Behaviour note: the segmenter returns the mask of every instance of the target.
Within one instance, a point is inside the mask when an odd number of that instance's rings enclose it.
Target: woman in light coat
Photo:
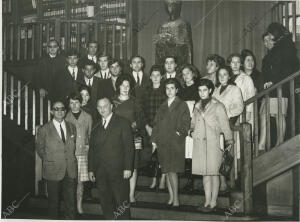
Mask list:
[[[212,81],[205,79],[201,79],[198,83],[198,90],[200,98],[200,101],[195,105],[194,112],[191,124],[191,134],[193,138],[193,142],[194,146],[193,150],[192,173],[198,175],[203,175],[203,184],[205,192],[205,202],[203,207],[199,207],[198,209],[205,212],[213,211],[216,209],[218,193],[220,184],[219,177],[219,171],[222,159],[222,151],[220,145],[220,134],[224,134],[226,146],[233,144],[233,135],[229,125],[229,122],[224,105],[211,96],[213,92],[214,88]]]
[[[77,208],[79,213],[82,214],[83,212],[82,205],[83,191],[84,189],[83,182],[89,181],[88,172],[88,160],[87,158],[89,146],[89,140],[92,128],[92,119],[91,115],[87,113],[81,108],[82,100],[81,94],[73,93],[69,97],[69,102],[70,110],[67,114],[65,120],[74,124],[76,127],[77,136],[76,141],[76,147],[75,154],[77,159],[78,167],[78,173],[77,196]]]

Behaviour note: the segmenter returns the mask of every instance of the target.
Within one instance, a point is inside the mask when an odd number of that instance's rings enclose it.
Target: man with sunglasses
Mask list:
[[[48,194],[48,214],[50,219],[59,219],[60,199],[60,194],[62,193],[65,206],[64,219],[75,219],[76,212],[75,203],[77,168],[77,163],[75,155],[76,137],[76,127],[71,123],[64,120],[66,112],[64,104],[59,101],[55,101],[52,107],[51,113],[54,118],[38,130],[36,144],[36,149],[38,154],[41,158],[43,163],[43,177],[46,181]]]
[[[53,94],[55,91],[55,85],[57,84],[56,80],[58,75],[61,73],[65,66],[65,60],[63,56],[59,53],[59,44],[57,40],[53,39],[51,39],[47,44],[47,54],[41,58],[42,59],[38,62],[38,66],[35,73],[33,82],[34,82],[35,87],[39,90],[41,96],[44,97],[48,95],[53,102],[54,98]]]

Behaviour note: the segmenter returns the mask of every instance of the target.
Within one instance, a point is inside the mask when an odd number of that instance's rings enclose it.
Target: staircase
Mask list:
[[[252,220],[263,219],[269,214],[268,199],[271,194],[268,190],[273,180],[279,178],[288,171],[292,171],[294,176],[293,183],[293,215],[285,215],[292,219],[299,216],[299,194],[299,181],[294,181],[299,178],[300,148],[300,135],[296,135],[296,110],[294,100],[294,79],[300,76],[300,71],[286,79],[248,100],[245,104],[254,104],[254,120],[253,132],[249,123],[243,123],[235,128],[240,138],[240,144],[241,160],[233,168],[229,182],[231,189],[230,193],[219,195],[217,212],[203,213],[195,209],[204,203],[204,194],[201,176],[195,176],[194,186],[195,191],[188,193],[180,189],[180,199],[181,206],[176,208],[167,206],[168,194],[166,190],[152,190],[147,187],[151,184],[151,178],[139,175],[136,192],[137,205],[131,206],[131,215],[133,219],[172,220]],[[30,197],[24,207],[25,211],[20,212],[20,218],[44,218],[41,212],[46,213],[47,199],[39,187],[42,179],[41,170],[41,161],[34,151],[34,140],[37,125],[42,125],[50,120],[50,110],[51,102],[43,98],[25,82],[18,80],[13,76],[4,71],[3,82],[3,99],[4,139],[9,142],[4,143],[4,150],[9,151],[9,147],[13,144],[22,151],[17,155],[28,156],[31,164],[19,165],[27,171],[27,175],[33,175],[19,181],[18,185],[22,192],[17,197],[25,192],[24,187],[30,189]],[[291,87],[289,100],[290,112],[290,131],[284,141],[280,141],[280,146],[271,148],[271,142],[270,123],[267,127],[267,142],[266,151],[262,155],[258,150],[258,125],[259,121],[258,114],[258,101],[265,97],[265,102],[269,103],[268,96],[272,90],[277,90],[280,98],[282,94],[281,90],[283,84],[287,84]],[[83,207],[86,214],[81,218],[101,219],[101,208],[96,197],[91,200],[86,200]],[[179,180],[181,189],[186,183],[187,179],[184,175],[180,175]],[[267,210],[261,214],[255,206],[263,206]],[[257,196],[263,200],[263,204],[257,202]],[[27,139],[31,142],[27,146],[23,145]],[[12,168],[3,168],[10,173]],[[11,199],[12,192],[5,196]],[[27,138],[18,142],[17,138]],[[234,169],[238,169],[238,174],[235,174]],[[34,211],[35,215],[27,216]],[[278,118],[283,118],[280,114]]]

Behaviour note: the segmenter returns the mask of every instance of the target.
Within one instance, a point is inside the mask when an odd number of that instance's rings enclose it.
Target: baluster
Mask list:
[[[12,24],[10,27],[10,61],[13,61],[13,55],[14,41],[14,27]]]
[[[17,96],[18,96],[17,100],[18,98],[18,109],[17,120],[17,124],[20,125],[21,125],[21,83],[18,79],[17,85],[18,84],[17,88],[18,86]]]
[[[40,124],[42,127],[43,123],[43,107],[44,103],[43,105],[44,99],[45,98],[41,96],[41,93],[39,97],[40,99],[39,103],[40,101]]]
[[[3,82],[3,114],[6,115],[7,113],[7,83],[8,85],[7,80],[7,73],[8,72],[4,71]]]
[[[253,131],[254,133],[253,138],[255,153],[255,157],[259,156],[258,155],[258,136],[259,132],[258,131],[259,126],[258,125],[258,117],[259,119],[258,112],[258,104],[256,99],[254,102],[254,118],[253,116],[254,120],[254,124],[252,132]]]
[[[290,4],[292,4],[292,15],[293,29],[292,33],[293,37],[293,40],[296,41],[296,1],[294,1]],[[288,24],[287,27],[289,27]]]
[[[28,130],[28,86],[26,83],[24,90],[25,107],[25,130]]]
[[[270,131],[270,99],[268,93],[265,97],[265,105],[266,109],[265,110],[266,114],[265,117],[266,119],[265,118],[266,124],[266,148],[267,152],[269,150],[271,146]]]
[[[26,27],[28,26],[24,27],[24,31],[25,35],[24,38],[25,36],[24,41],[24,60],[27,60],[28,50],[28,27]]]
[[[246,106],[245,106],[243,111],[242,114],[242,121],[243,123],[246,122],[246,112],[247,114],[246,110]],[[240,119],[239,120],[240,122]]]
[[[33,108],[32,113],[32,134],[35,135],[36,118],[36,94],[35,90],[33,90],[32,99],[32,110]]]
[[[51,108],[51,103],[49,99],[47,105],[48,103],[48,123],[51,119],[51,112],[50,114]]]
[[[281,24],[283,23],[283,8],[282,3],[279,3],[278,6],[278,10],[279,8],[278,13],[278,19]]]
[[[120,59],[123,59],[123,27],[121,24],[120,28],[121,26],[120,31]]]
[[[6,59],[7,55],[7,27],[5,24],[3,27],[3,60],[6,61],[7,57]]]
[[[76,48],[79,53],[80,47],[80,40],[81,26],[78,22],[76,25],[77,34],[76,32]]]
[[[289,13],[288,8],[288,2],[283,3],[285,4],[285,25],[287,28],[288,30],[289,28],[289,15],[288,11]]]
[[[95,36],[94,37],[95,41],[99,40],[98,39],[98,28],[97,30],[98,26],[98,23],[94,22],[96,23],[93,23],[94,28],[93,26],[93,28]]]
[[[283,118],[282,107],[283,109],[282,104],[282,86],[279,86],[277,89],[278,105],[277,103],[278,107],[278,112],[277,116],[278,120],[277,133],[277,141],[279,141],[279,143],[282,143],[284,138],[280,135],[283,135],[283,120],[284,116]],[[279,145],[278,143],[277,145]]]
[[[39,48],[38,49],[39,53],[39,57],[42,57],[43,49],[43,25],[41,22],[39,25],[39,32],[38,30],[39,36],[38,44]]]
[[[126,40],[127,44],[126,45],[126,50],[127,54],[126,57],[127,55],[126,59],[131,57],[132,53],[132,44],[131,39],[132,37],[131,32],[129,26],[127,26],[126,35]]]
[[[50,23],[47,23],[46,28],[46,38],[47,44],[49,42],[50,38]]]
[[[17,58],[18,62],[20,60],[21,48],[21,28],[19,24],[17,27]]]
[[[31,47],[31,51],[32,51],[31,55],[31,59],[34,59],[35,57],[35,36],[36,32],[35,29],[36,31],[35,26],[33,23],[32,27],[31,42],[32,42]]]
[[[116,47],[115,45],[116,43],[116,38],[115,40],[116,36],[116,32],[115,34],[116,30],[116,26],[114,23],[112,26],[112,57],[115,58],[115,53],[116,49],[115,51]]]
[[[104,40],[103,38],[104,46],[104,54],[107,54],[107,29],[108,27],[105,23],[104,26]]]
[[[10,81],[11,84],[10,87],[11,85],[10,90],[10,119],[13,120],[13,115],[14,117],[13,112],[14,105],[13,107],[14,103],[14,78],[15,77],[11,76]]]
[[[290,100],[289,98],[290,104],[290,110],[291,120],[290,118],[291,122],[291,137],[294,137],[295,135],[295,121],[296,123],[295,114],[295,94],[294,79],[293,79],[289,82],[290,94]]]

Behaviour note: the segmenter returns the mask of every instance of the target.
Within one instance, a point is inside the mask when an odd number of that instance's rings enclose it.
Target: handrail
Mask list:
[[[263,90],[263,91],[254,96],[250,98],[246,101],[244,103],[245,106],[250,104],[252,103],[261,97],[265,96],[266,95],[271,91],[277,88],[277,87],[282,85],[298,77],[300,77],[300,70],[298,71],[284,79],[268,88]]]

